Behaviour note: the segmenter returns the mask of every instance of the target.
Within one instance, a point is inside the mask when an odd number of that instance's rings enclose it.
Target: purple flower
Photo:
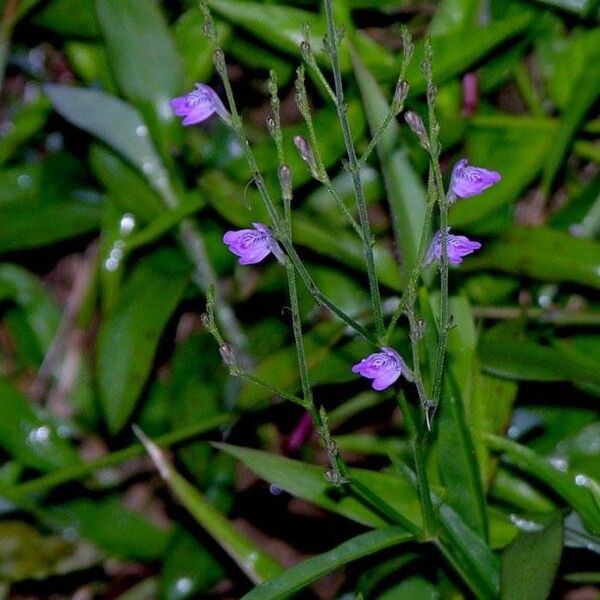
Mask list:
[[[478,194],[501,180],[501,175],[497,172],[478,167],[471,166],[465,158],[456,163],[452,172],[450,187],[452,192],[457,196],[461,198],[467,198]]]
[[[384,390],[390,386],[400,377],[404,363],[399,354],[393,348],[383,347],[380,352],[374,353],[363,359],[352,367],[352,372],[357,373],[366,378],[373,379],[372,388],[378,391]]]
[[[448,228],[447,240],[447,253],[449,263],[456,264],[462,263],[463,257],[481,248],[480,242],[470,240],[464,236],[449,234],[450,228]],[[428,265],[432,262],[437,261],[441,259],[441,231],[438,231],[434,236],[424,261],[424,266]]]
[[[209,118],[213,113],[217,113],[221,118],[227,122],[230,120],[229,113],[216,93],[212,88],[204,84],[195,84],[195,89],[184,96],[177,97],[170,100],[170,104],[175,115],[184,117],[182,124],[185,126],[196,124]]]
[[[283,256],[282,252],[268,227],[260,223],[253,223],[254,229],[244,229],[236,231],[227,231],[223,237],[223,242],[228,245],[230,251],[238,257],[241,265],[255,264],[261,262],[268,254],[273,253],[279,261]]]

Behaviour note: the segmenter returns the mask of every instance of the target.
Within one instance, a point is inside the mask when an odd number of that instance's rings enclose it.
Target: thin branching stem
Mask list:
[[[385,333],[382,305],[375,266],[373,247],[375,243],[370,229],[366,201],[360,175],[360,168],[351,134],[343,88],[339,54],[339,40],[333,15],[332,0],[324,0],[327,25],[327,31],[328,45],[332,66],[336,99],[336,106],[349,161],[348,167],[353,181],[360,225],[363,233],[362,237],[373,312],[377,337],[382,340]]]

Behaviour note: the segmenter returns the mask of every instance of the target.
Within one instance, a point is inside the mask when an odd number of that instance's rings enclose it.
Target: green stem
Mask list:
[[[232,119],[232,126],[240,142],[255,184],[269,214],[276,238],[281,242],[288,256],[316,303],[333,312],[351,328],[376,346],[378,341],[369,332],[322,293],[305,267],[292,244],[285,227],[271,198],[263,177],[257,165],[256,160],[244,131],[242,121],[237,109],[230,82],[226,72],[225,63],[221,48],[216,48],[215,53],[215,64],[224,86],[229,103]]]
[[[382,306],[374,260],[373,247],[375,243],[370,229],[366,201],[360,175],[360,170],[347,115],[347,106],[345,101],[338,50],[339,44],[338,35],[336,31],[332,7],[332,0],[324,0],[327,25],[327,35],[334,79],[334,85],[336,97],[336,106],[349,161],[349,169],[353,181],[360,225],[363,233],[362,238],[363,243],[373,311],[377,336],[380,341],[384,338],[385,331]]]
[[[22,497],[30,494],[43,492],[68,482],[81,479],[100,469],[113,466],[145,453],[142,444],[133,444],[127,448],[107,454],[99,458],[84,464],[80,464],[64,468],[35,479],[1,491],[1,495],[6,491],[7,497],[14,498]],[[228,415],[220,415],[209,419],[199,424],[179,429],[157,437],[155,442],[163,446],[170,446],[183,443],[219,427],[230,424],[234,421],[235,417]]]
[[[425,540],[430,540],[435,538],[437,526],[437,522],[431,496],[431,492],[427,475],[425,455],[423,447],[423,438],[404,395],[401,391],[398,395],[398,399],[406,427],[413,454],[413,458],[416,472],[423,522],[423,535]]]
[[[430,172],[427,197],[428,201],[416,260],[409,277],[407,284],[400,300],[390,319],[385,338],[385,345],[387,345],[399,318],[406,310],[409,297],[414,299],[418,281],[423,268],[423,263],[430,241],[430,236],[431,224],[433,216],[433,210],[437,201],[432,171]]]

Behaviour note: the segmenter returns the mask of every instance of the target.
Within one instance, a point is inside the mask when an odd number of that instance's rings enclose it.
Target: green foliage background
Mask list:
[[[600,520],[600,334],[600,177],[599,173],[600,9],[596,1],[443,0],[434,4],[381,0],[335,0],[336,17],[359,56],[342,55],[349,115],[356,146],[363,151],[387,112],[400,65],[400,26],[405,23],[416,38],[416,55],[410,67],[408,107],[426,116],[425,82],[420,69],[426,32],[432,39],[445,177],[458,157],[502,173],[502,182],[482,195],[456,203],[449,214],[453,230],[482,241],[484,248],[452,273],[448,388],[425,447],[441,530],[432,541],[418,538],[422,523],[409,438],[392,392],[374,394],[349,368],[372,349],[315,306],[303,288],[300,299],[310,373],[318,403],[327,407],[333,436],[353,467],[352,477],[375,496],[373,504],[329,484],[324,476],[326,460],[315,435],[295,454],[285,450],[303,411],[263,388],[230,377],[201,321],[208,288],[215,283],[221,295],[217,310],[228,339],[248,357],[257,376],[293,395],[300,388],[283,270],[273,259],[253,268],[239,267],[220,239],[224,231],[269,221],[232,131],[218,119],[184,130],[167,104],[199,81],[212,84],[223,97],[196,3],[143,0],[5,0],[1,2],[0,67],[4,72],[0,109],[0,575],[3,597],[73,597],[76,592],[112,598],[284,598],[303,589],[301,598],[558,598],[579,586],[599,586]],[[278,157],[266,130],[268,70],[276,72],[282,98],[286,158],[292,170],[294,241],[319,287],[350,315],[368,320],[369,300],[360,242],[294,150],[293,136],[307,133],[293,102],[295,69],[301,62],[302,26],[308,23],[317,60],[328,74],[328,60],[320,45],[326,28],[319,2],[209,0],[236,94],[260,168],[276,198]],[[425,205],[427,156],[400,119],[389,128],[362,173],[374,232],[377,269],[384,299],[399,297],[418,243]],[[345,150],[335,112],[316,79],[308,83],[322,155],[336,190],[352,206],[352,185],[342,163]],[[438,295],[424,286],[418,295],[428,355],[434,356]],[[159,447],[172,447],[160,478],[131,429],[135,422]],[[478,107],[464,110],[464,74],[477,74]],[[403,356],[409,356],[408,332],[402,324],[393,342]]]

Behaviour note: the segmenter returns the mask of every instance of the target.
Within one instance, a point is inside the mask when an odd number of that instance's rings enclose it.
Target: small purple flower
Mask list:
[[[461,198],[467,198],[478,194],[501,180],[501,175],[497,172],[478,167],[471,166],[465,158],[456,163],[452,172],[450,187],[452,192],[457,196]]]
[[[459,264],[463,262],[463,257],[481,248],[480,242],[470,240],[465,236],[449,234],[450,228],[448,228],[447,241],[447,251],[449,264]],[[423,264],[426,266],[433,262],[441,259],[441,231],[438,231],[434,236]]]
[[[363,359],[352,367],[352,372],[369,379],[373,379],[372,386],[374,390],[381,391],[391,386],[401,375],[404,363],[399,354],[393,348],[383,347],[380,352],[374,353]]]
[[[182,124],[185,126],[196,124],[208,119],[213,113],[217,113],[224,121],[229,122],[230,118],[229,113],[216,93],[212,88],[207,85],[197,83],[194,90],[183,96],[177,97],[170,100],[170,104],[175,115],[184,117]]]
[[[253,223],[254,229],[245,229],[234,231],[227,231],[223,237],[223,242],[227,245],[232,253],[239,257],[239,263],[242,265],[255,264],[260,262],[272,252],[278,260],[281,260],[283,254],[268,227],[260,223]]]

